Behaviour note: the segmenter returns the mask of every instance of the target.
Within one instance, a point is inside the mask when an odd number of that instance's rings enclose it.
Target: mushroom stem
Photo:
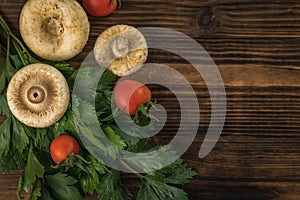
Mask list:
[[[30,88],[27,93],[27,98],[29,102],[34,104],[38,104],[44,101],[46,97],[46,93],[44,89],[42,87],[36,86],[34,86]]]
[[[47,33],[53,36],[58,36],[63,33],[64,29],[63,31],[63,27],[59,22],[58,17],[50,17],[48,18],[43,22],[41,27],[43,31],[44,30]]]
[[[111,50],[113,54],[116,58],[120,58],[126,56],[128,54],[129,50],[129,43],[128,39],[125,36],[121,35],[117,35],[111,42]]]

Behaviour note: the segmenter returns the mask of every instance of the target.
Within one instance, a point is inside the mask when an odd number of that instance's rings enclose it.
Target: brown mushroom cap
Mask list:
[[[138,70],[143,64],[146,60],[148,55],[148,50],[146,41],[142,33],[135,28],[131,26],[125,25],[117,25],[109,28],[99,35],[96,41],[94,48],[94,55],[97,62],[100,66],[106,67],[116,75],[121,76],[128,75]]]
[[[87,16],[84,10],[76,0],[28,0],[22,10],[19,23],[21,36],[28,47],[37,55],[45,59],[59,61],[70,59],[80,53],[83,49],[88,39],[90,26]]]
[[[40,128],[49,127],[58,121],[64,114],[69,104],[70,96],[69,88],[67,82],[61,72],[49,65],[40,63],[36,64],[32,64],[22,68],[14,75],[9,84],[7,91],[7,95],[8,105],[11,111],[16,118],[23,123],[31,127]]]

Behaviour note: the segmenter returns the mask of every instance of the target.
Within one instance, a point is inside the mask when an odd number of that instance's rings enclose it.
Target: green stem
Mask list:
[[[7,24],[1,14],[0,17],[0,24],[6,33],[7,35],[11,33],[11,31]]]
[[[91,164],[93,162],[85,160],[83,157],[78,154],[75,154],[75,158],[76,157],[81,161],[82,161],[87,164]]]
[[[17,42],[17,44],[14,44],[14,47],[19,49],[20,50],[22,51],[20,52],[22,53],[18,53],[19,55],[19,57],[23,57],[24,59],[24,53],[26,53],[28,57],[30,63],[35,63],[40,62],[40,61],[32,57],[31,55],[20,40],[13,34],[11,32],[10,36],[11,35],[15,42]],[[17,45],[18,45],[20,46],[17,47]],[[25,65],[24,62],[23,64]],[[20,48],[19,47],[21,47],[21,49]]]
[[[8,64],[10,56],[10,46],[11,40],[10,39],[10,35],[8,35],[7,40],[6,56],[6,67],[5,65],[7,71],[8,65]]]
[[[39,62],[37,59],[33,58],[20,40],[14,35],[5,21],[2,16],[1,14],[0,17],[0,24],[4,32],[5,33],[1,33],[8,39],[10,38],[12,41],[12,43],[20,58],[23,65],[26,65],[30,63],[35,63]],[[26,61],[27,58],[25,57],[24,53],[27,54],[29,63],[27,62]],[[6,51],[10,52],[9,50]]]
[[[19,57],[21,61],[24,66],[28,64],[28,62],[26,62],[26,58],[24,56],[22,51],[16,43],[16,41],[14,40],[12,40],[12,43],[15,49],[16,50]]]
[[[118,8],[120,9],[122,5],[121,0],[117,0],[118,2]]]
[[[146,177],[137,172],[136,173],[136,169],[135,171],[130,165],[128,165],[125,161],[121,160],[121,164],[122,164],[129,170],[137,176],[142,179],[145,179]]]

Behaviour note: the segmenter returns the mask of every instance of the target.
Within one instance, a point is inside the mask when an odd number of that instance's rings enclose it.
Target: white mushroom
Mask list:
[[[96,41],[94,48],[94,55],[97,62],[101,67],[106,67],[115,74],[119,76],[123,76],[128,75],[138,70],[143,64],[146,60],[148,55],[148,50],[146,41],[142,33],[135,28],[131,26],[125,25],[117,25],[109,28],[99,35]]]
[[[75,0],[28,0],[22,10],[19,23],[21,36],[28,47],[37,55],[45,59],[59,61],[70,59],[80,53],[83,49],[88,39],[90,26],[86,13],[79,3]]]
[[[64,114],[69,104],[70,96],[69,88],[67,82],[62,74],[55,68],[49,65],[39,63],[37,64],[32,64],[22,68],[14,75],[9,84],[7,91],[7,97],[8,105],[11,111],[16,118],[23,123],[31,127],[40,128],[49,127],[58,121]]]

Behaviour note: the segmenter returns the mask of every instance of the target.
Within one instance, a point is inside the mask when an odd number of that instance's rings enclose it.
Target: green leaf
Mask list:
[[[60,63],[49,63],[51,64],[60,71],[64,73],[68,73],[68,75],[73,74],[76,70],[74,68],[70,67],[71,66],[67,63],[63,62],[58,62]]]
[[[45,129],[38,128],[36,129],[35,130],[35,137],[33,138],[34,140],[34,146],[41,149],[48,150],[49,150],[49,147],[51,142],[48,137],[48,130],[44,128]]]
[[[101,87],[105,85],[107,86],[113,84],[113,83],[116,79],[117,76],[113,74],[113,73],[109,71],[105,71],[102,75],[100,80],[99,82],[99,86]]]
[[[111,127],[107,126],[103,127],[104,132],[105,130],[106,135],[113,144],[118,148],[122,148],[126,147],[126,146],[125,142],[121,139],[119,135],[117,135]]]
[[[51,156],[49,152],[49,147],[50,147],[49,145],[48,150],[44,149],[37,149],[37,155],[41,164],[44,166],[45,171],[44,175],[54,174],[58,172],[56,169],[54,169],[52,165],[53,165],[53,161]]]
[[[93,156],[91,155],[87,156],[89,157],[92,163],[93,168],[100,174],[106,174],[104,173],[108,171],[108,170],[104,163],[101,161],[100,161]]]
[[[151,172],[164,167],[166,163],[172,163],[173,161],[178,159],[178,157],[175,153],[175,152],[170,149],[170,146],[164,145],[166,146],[156,146],[156,147],[146,151],[142,152],[139,153],[132,156],[130,153],[125,152],[123,157],[124,161],[125,161],[131,165],[136,166],[146,172]]]
[[[77,97],[82,99],[90,103],[93,103],[90,101],[94,101],[94,98],[96,94],[96,90],[94,81],[96,81],[93,78],[95,73],[102,73],[103,71],[103,69],[97,68],[93,68],[87,67],[85,68],[81,68],[79,71],[77,77],[76,75],[76,80],[77,84],[76,85],[76,93]]]
[[[112,170],[111,173],[106,173],[102,178],[97,188],[97,192],[101,200],[131,200],[132,196],[132,195],[126,187],[121,184],[120,177],[120,172],[115,170]],[[145,198],[148,199],[150,198]]]
[[[188,183],[189,179],[190,179],[198,173],[195,172],[185,164],[184,164],[182,159],[179,159],[175,161],[175,162],[164,168],[153,173],[156,175],[156,176],[160,174],[162,175],[165,182],[171,184],[176,184],[183,185],[187,183]]]
[[[39,200],[55,200],[53,196],[50,194],[49,189],[49,187],[48,189],[45,183],[42,188],[42,192],[41,199]]]
[[[89,158],[89,163],[83,162],[79,162],[76,164],[78,168],[80,168],[81,169],[83,173],[81,175],[80,181],[80,185],[82,189],[83,192],[88,194],[92,194],[96,188],[96,187],[99,183],[99,177],[96,168],[97,167],[93,164],[98,164],[92,157],[91,155],[88,155],[85,157]]]
[[[19,69],[23,67],[24,67],[24,66],[21,60],[18,55],[10,55],[10,59],[11,58],[13,62],[15,67],[17,68],[15,69]]]
[[[141,139],[137,137],[134,137],[130,135],[123,132],[119,127],[115,125],[113,125],[109,126],[113,129],[116,134],[120,136],[125,143],[128,148],[127,149],[128,151],[133,152],[138,152],[142,151],[145,145],[144,139]]]
[[[96,186],[100,183],[96,183],[99,182],[99,179],[95,179],[89,175],[88,174],[84,174],[81,178],[80,180],[80,184],[82,189],[84,193],[89,194],[93,194],[93,193],[96,188]]]
[[[27,150],[22,153],[17,153],[14,151],[9,151],[6,156],[2,157],[0,161],[0,165],[4,173],[10,172],[12,170],[20,169],[24,169],[26,162],[26,161],[28,157],[28,152]]]
[[[25,148],[29,143],[29,140],[28,135],[30,135],[31,134],[29,128],[24,125],[18,121],[18,120],[14,118],[16,117],[12,117],[13,126],[12,139],[12,144],[21,154]]]
[[[84,138],[82,137],[81,139],[85,144],[89,143],[90,145],[88,149],[91,154],[94,155],[101,155],[108,156],[112,158],[115,158],[117,154],[117,150],[113,145],[109,145],[103,142],[101,139],[102,138],[104,134],[99,134],[101,133],[97,132],[99,128],[90,126],[89,127],[81,126],[79,123],[79,127],[81,134],[84,134]]]
[[[1,95],[4,90],[6,86],[6,77],[5,72],[3,68],[2,66],[0,69],[0,93]]]
[[[29,200],[36,200],[40,199],[37,197],[41,197],[41,188],[39,186],[39,180],[37,180],[33,186],[31,193],[30,198]]]
[[[8,105],[6,99],[4,95],[0,95],[0,114],[3,114],[7,116],[7,117],[11,116],[11,113],[8,107]]]
[[[139,191],[136,199],[139,200],[149,199],[154,200],[162,200],[159,197],[151,187],[152,186],[146,183],[144,181]]]
[[[76,179],[72,177],[67,175],[68,174],[57,173],[57,174],[45,176],[45,180],[51,189],[51,193],[52,195],[55,199],[66,200],[82,200],[82,197],[79,192],[75,185],[77,184],[77,180]]]
[[[21,195],[22,187],[23,179],[22,175],[19,179],[18,183],[17,192],[17,199],[20,200],[21,200]]]
[[[143,182],[142,186],[137,196],[137,200],[143,200],[147,199],[156,200],[188,200],[187,194],[181,189],[171,186],[161,182],[150,180],[152,179],[144,179]]]
[[[181,189],[168,185],[169,184],[186,184],[190,178],[192,178],[196,173],[189,168],[184,164],[182,159],[179,159],[174,162],[168,166],[163,168],[160,170],[145,175],[142,186],[138,194],[137,199],[141,200],[146,198],[156,200],[163,200],[167,199],[172,200],[183,200],[188,199],[186,193]]]
[[[0,157],[6,156],[10,148],[11,132],[10,133],[11,127],[11,117],[8,117],[0,126]]]
[[[94,120],[91,120],[96,118],[96,112],[94,106],[93,106],[89,103],[83,100],[80,101],[79,111],[81,118],[81,123],[84,123],[86,125],[95,125],[95,126],[99,125],[99,122]]]
[[[111,158],[115,158],[117,153],[117,148],[113,145],[106,143],[107,139],[100,126],[99,127],[99,122],[96,115],[95,110],[91,104],[86,101],[85,101],[80,98],[73,95],[72,100],[73,105],[72,108],[74,119],[74,123],[75,123],[77,127],[75,127],[79,130],[80,134],[84,135],[85,136],[80,138],[84,144],[90,143],[91,145],[87,148],[90,152],[91,154],[95,155],[99,155],[99,154],[111,157]]]
[[[89,103],[81,98],[74,95],[72,97],[72,103],[73,103],[72,107],[72,111],[73,113],[72,120],[71,122],[77,125],[76,129],[77,127],[78,129],[78,123],[79,123],[85,126],[89,126],[90,125],[95,126],[99,126],[99,123],[97,119],[95,108]]]
[[[71,110],[67,110],[66,114],[65,115],[66,119],[63,124],[60,125],[62,126],[66,129],[65,130],[72,132],[78,132],[78,129],[77,131],[76,126],[73,119],[73,115]]]
[[[42,178],[44,174],[45,170],[43,166],[39,161],[34,153],[33,146],[31,145],[29,150],[27,162],[23,173],[23,177],[22,186],[26,192],[29,192],[31,190],[32,186],[38,178]]]
[[[6,68],[6,74],[7,82],[9,82],[13,76],[17,71],[11,63],[9,59],[7,59],[5,64]]]

